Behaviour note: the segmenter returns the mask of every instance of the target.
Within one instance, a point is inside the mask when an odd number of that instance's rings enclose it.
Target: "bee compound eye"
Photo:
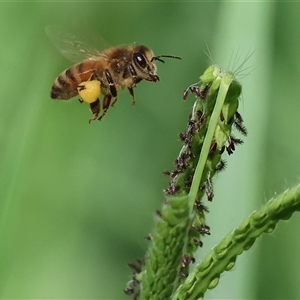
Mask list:
[[[135,52],[133,56],[134,56],[134,61],[142,68],[146,68],[147,64],[147,63],[142,53],[138,52]]]

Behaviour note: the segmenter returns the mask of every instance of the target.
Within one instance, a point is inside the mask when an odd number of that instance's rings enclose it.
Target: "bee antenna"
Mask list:
[[[171,58],[177,59],[181,59],[180,60],[183,58],[177,56],[169,55],[158,55],[160,56],[156,56],[152,57],[151,62],[154,62],[152,61],[157,60],[163,63],[166,62],[160,58],[162,57]]]

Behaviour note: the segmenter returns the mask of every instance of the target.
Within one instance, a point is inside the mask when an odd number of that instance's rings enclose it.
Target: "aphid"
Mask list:
[[[75,61],[79,61],[78,57],[85,58],[81,62],[77,63],[64,71],[56,78],[51,90],[51,98],[56,99],[67,100],[79,95],[79,101],[89,103],[91,111],[93,115],[89,122],[96,119],[101,120],[107,112],[110,106],[114,106],[118,98],[118,91],[127,87],[132,98],[132,103],[134,106],[136,102],[133,90],[142,79],[152,82],[160,81],[157,72],[156,61],[164,62],[162,58],[170,58],[181,59],[180,57],[171,55],[163,55],[155,56],[152,50],[144,45],[125,45],[108,48],[101,52],[86,45],[78,39],[75,35],[65,32],[62,28],[54,26],[46,26],[46,33],[50,39],[63,55]],[[102,103],[98,100],[101,93],[104,97]],[[99,114],[102,108],[102,115]]]

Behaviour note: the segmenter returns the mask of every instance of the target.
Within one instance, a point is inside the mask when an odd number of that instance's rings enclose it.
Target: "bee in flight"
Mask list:
[[[160,81],[157,72],[156,61],[164,62],[162,57],[181,59],[180,57],[169,55],[163,55],[155,56],[152,50],[144,45],[127,45],[108,48],[101,52],[90,47],[83,43],[76,36],[65,31],[60,27],[49,25],[45,29],[49,38],[60,51],[63,55],[72,60],[78,62],[80,57],[82,61],[72,66],[61,73],[55,80],[51,90],[51,98],[56,99],[67,100],[79,95],[79,101],[89,103],[91,111],[93,115],[89,122],[96,119],[101,120],[105,115],[110,106],[114,106],[118,98],[118,91],[127,87],[132,98],[132,105],[136,103],[133,89],[142,79],[152,82]],[[101,104],[99,99],[100,93],[104,96]],[[102,108],[102,114],[100,114]]]

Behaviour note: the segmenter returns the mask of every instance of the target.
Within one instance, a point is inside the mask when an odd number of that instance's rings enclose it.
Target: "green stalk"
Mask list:
[[[212,143],[217,125],[219,120],[223,105],[230,85],[233,79],[233,75],[230,73],[226,73],[224,77],[222,77],[217,98],[215,106],[213,111],[211,117],[208,127],[207,133],[205,137],[200,155],[199,161],[196,168],[188,197],[189,197],[189,204],[191,208],[193,207],[197,196],[199,187],[203,172],[207,159],[210,147]]]
[[[231,270],[235,264],[236,258],[245,251],[251,248],[255,241],[259,237],[264,233],[272,233],[280,220],[286,220],[290,218],[293,213],[300,210],[300,185],[291,189],[272,199],[268,202],[260,209],[251,213],[232,233],[227,236],[215,247],[211,251],[203,261],[197,265],[184,282],[177,290],[171,300],[186,300],[195,299],[202,300],[207,289],[212,289],[218,284],[220,276],[222,272]]]

